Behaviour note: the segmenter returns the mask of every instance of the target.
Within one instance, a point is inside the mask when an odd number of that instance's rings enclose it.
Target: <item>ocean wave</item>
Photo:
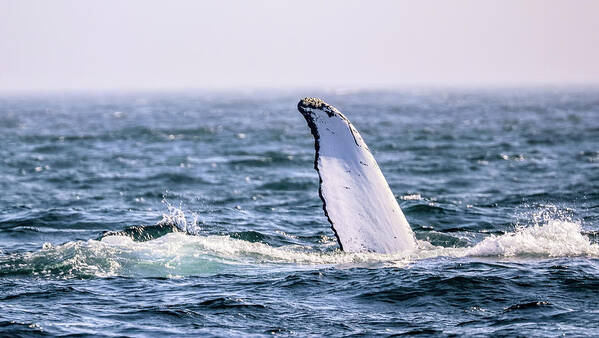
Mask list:
[[[258,271],[265,266],[284,269],[300,269],[327,266],[372,268],[409,265],[419,260],[440,257],[495,257],[499,259],[521,257],[553,258],[558,257],[599,257],[599,245],[593,243],[582,233],[580,224],[561,220],[551,220],[545,224],[524,228],[502,235],[490,235],[474,246],[462,248],[435,246],[425,241],[418,241],[420,248],[412,252],[393,254],[361,253],[347,253],[339,250],[323,251],[307,246],[293,245],[274,247],[265,243],[217,235],[192,235],[179,231],[167,233],[160,237],[140,242],[125,233],[106,236],[98,240],[75,241],[56,246],[46,244],[42,250],[35,252],[11,254],[0,256],[0,275],[40,275],[62,277],[95,277],[120,276],[171,277],[225,273],[242,270]]]
[[[156,225],[128,227],[121,231],[106,232],[98,238],[85,241],[73,241],[60,245],[45,244],[41,251],[0,255],[0,276],[23,275],[39,275],[59,278],[125,276],[158,277],[171,277],[227,273],[238,271],[260,271],[266,266],[272,269],[310,269],[324,266],[377,268],[390,266],[403,267],[421,260],[442,257],[481,257],[502,259],[529,258],[586,257],[599,258],[599,244],[595,243],[583,231],[581,224],[571,219],[571,212],[552,205],[544,205],[536,211],[523,215],[533,226],[517,226],[516,230],[502,234],[487,234],[476,245],[469,244],[469,240],[443,232],[429,231],[418,233],[418,248],[413,251],[394,254],[360,253],[343,252],[325,243],[297,244],[273,246],[273,237],[254,231],[231,232],[223,235],[207,235],[200,226],[199,216],[194,213],[186,214],[180,206],[173,206],[164,198],[167,211]]]

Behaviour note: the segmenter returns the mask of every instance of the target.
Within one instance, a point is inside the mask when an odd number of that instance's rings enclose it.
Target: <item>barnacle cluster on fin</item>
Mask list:
[[[306,97],[300,101],[300,104],[303,106],[313,108],[319,108],[323,106],[327,106],[329,105],[322,100],[322,99],[310,97]]]
[[[299,102],[298,106],[301,110],[301,108],[315,109],[319,109],[325,112],[326,112],[329,117],[335,115],[333,114],[338,113],[338,110],[321,99],[312,97],[306,97]]]

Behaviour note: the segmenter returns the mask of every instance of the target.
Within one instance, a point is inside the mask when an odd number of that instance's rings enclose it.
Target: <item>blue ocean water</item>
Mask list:
[[[558,88],[552,89],[355,91],[219,92],[33,95],[4,95],[0,100],[0,336],[58,335],[154,336],[319,335],[520,335],[524,336],[599,335],[599,89]],[[408,254],[385,255],[341,253],[318,198],[318,177],[313,168],[314,150],[312,135],[295,106],[303,96],[319,96],[340,109],[352,121],[370,147],[419,240],[419,250]]]

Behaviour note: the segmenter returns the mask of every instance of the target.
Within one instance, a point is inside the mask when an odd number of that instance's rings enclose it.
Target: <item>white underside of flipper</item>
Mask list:
[[[315,138],[316,152],[315,167],[320,177],[320,195],[323,201],[325,212],[336,234],[342,249],[349,252],[363,252],[394,253],[413,250],[416,246],[414,235],[383,175],[376,161],[358,132],[344,115],[333,107],[318,99],[303,99],[297,107],[307,120]]]

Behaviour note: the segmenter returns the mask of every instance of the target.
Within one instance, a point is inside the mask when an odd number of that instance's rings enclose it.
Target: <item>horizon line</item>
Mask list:
[[[216,93],[236,92],[240,93],[247,92],[290,92],[295,91],[346,92],[369,92],[422,91],[465,90],[497,90],[524,89],[533,90],[586,89],[599,89],[599,81],[597,82],[580,82],[560,83],[556,82],[500,83],[444,83],[430,84],[416,83],[412,84],[366,85],[292,85],[272,86],[256,85],[225,85],[203,86],[147,86],[99,87],[69,87],[47,88],[18,88],[14,89],[0,88],[0,95],[57,94],[107,94],[130,93],[189,93],[193,92]]]

